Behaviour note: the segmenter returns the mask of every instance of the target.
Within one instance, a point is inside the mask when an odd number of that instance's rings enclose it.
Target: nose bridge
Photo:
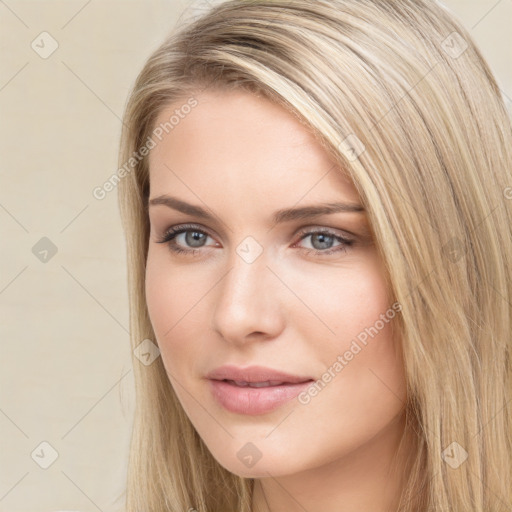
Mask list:
[[[278,281],[267,266],[268,261],[264,252],[260,250],[258,254],[253,242],[246,240],[240,244],[230,256],[229,263],[229,271],[222,280],[218,289],[218,298],[214,312],[213,327],[226,339],[243,341],[246,336],[256,332],[272,336],[276,335],[281,326],[280,315]]]

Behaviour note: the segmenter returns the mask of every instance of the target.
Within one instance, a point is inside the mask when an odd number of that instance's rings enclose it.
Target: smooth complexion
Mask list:
[[[272,219],[277,210],[331,203],[361,204],[355,188],[304,126],[285,109],[249,92],[204,91],[197,96],[198,106],[150,152],[150,236],[146,274],[147,305],[166,371],[184,410],[217,461],[234,474],[256,479],[252,506],[255,511],[385,512],[393,509],[403,482],[401,473],[390,470],[404,426],[405,380],[400,346],[390,321],[306,406],[294,399],[266,414],[246,415],[228,411],[213,398],[206,373],[226,363],[241,367],[259,365],[297,375],[310,375],[317,379],[345,352],[355,337],[392,307],[382,264],[375,247],[365,212],[342,212],[292,219],[276,224]],[[179,211],[163,203],[167,195],[209,211],[211,219]],[[252,263],[247,263],[236,250],[247,237],[252,237],[264,250]],[[262,457],[250,468],[236,454],[250,441]],[[189,231],[161,244],[169,229],[186,225]],[[165,121],[177,105],[169,105],[155,122]]]

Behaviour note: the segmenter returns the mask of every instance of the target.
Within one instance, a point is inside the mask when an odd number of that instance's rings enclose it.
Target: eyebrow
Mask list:
[[[324,203],[315,205],[293,208],[279,210],[274,213],[273,220],[275,224],[297,220],[301,220],[308,219],[322,215],[344,212],[351,212],[364,213],[365,209],[361,205],[352,203],[334,202],[336,203]],[[190,204],[171,196],[166,195],[162,195],[149,200],[149,206],[160,205],[164,205],[175,210],[203,219],[213,221],[214,217],[205,209],[199,206]]]

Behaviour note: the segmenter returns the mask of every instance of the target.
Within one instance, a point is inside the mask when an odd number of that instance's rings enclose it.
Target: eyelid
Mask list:
[[[325,232],[333,235],[338,236],[348,242],[354,242],[356,237],[354,233],[337,228],[333,228],[328,226],[312,225],[302,227],[299,231],[294,234],[294,238],[299,237],[298,243],[302,240],[304,236],[310,235],[319,232]],[[180,231],[194,230],[202,233],[214,239],[216,238],[208,229],[198,224],[190,223],[184,223],[171,226],[164,230],[163,234],[160,238],[160,241],[164,240],[169,234],[173,233],[175,234]]]
[[[332,234],[344,239],[348,241],[355,241],[356,235],[348,231],[343,230],[323,225],[324,226],[316,225],[312,225],[301,228],[295,236],[306,235],[319,232],[324,232]]]
[[[164,242],[167,237],[172,234],[177,235],[183,233],[181,232],[193,231],[202,233],[212,238],[217,238],[211,234],[208,229],[201,226],[202,225],[185,223],[186,224],[179,224],[173,225],[167,228],[163,231],[162,235],[158,237],[160,242]]]
[[[312,253],[320,258],[347,251],[356,244],[358,238],[351,234],[347,237],[344,231],[338,229],[325,226],[310,226],[301,227],[301,230],[293,236],[299,239],[291,245],[295,249],[300,242],[310,236],[320,233],[326,234],[339,242],[339,245],[325,250],[297,247],[306,254]],[[179,224],[169,227],[157,241],[157,243],[166,243],[171,251],[177,254],[183,254],[192,257],[199,255],[203,252],[202,248],[213,247],[207,245],[196,248],[181,248],[175,241],[176,237],[180,234],[192,231],[198,232],[210,238],[215,239],[206,228],[196,224]],[[343,233],[339,235],[339,230]],[[219,242],[215,242],[217,247]]]

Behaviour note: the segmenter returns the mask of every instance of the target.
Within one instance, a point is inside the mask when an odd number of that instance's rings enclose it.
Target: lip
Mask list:
[[[208,373],[206,377],[215,380],[224,380],[243,381],[252,383],[255,382],[278,381],[293,384],[301,383],[310,380],[314,378],[310,376],[299,376],[290,374],[262,366],[249,366],[244,368],[231,365],[224,365]]]
[[[219,404],[230,412],[248,415],[255,415],[264,414],[274,410],[294,398],[310,385],[314,381],[313,377],[292,375],[287,373],[260,366],[253,366],[242,368],[231,366],[223,366],[207,374],[212,395]],[[235,381],[239,383],[258,383],[269,382],[277,384],[264,387],[255,387],[236,385]]]

